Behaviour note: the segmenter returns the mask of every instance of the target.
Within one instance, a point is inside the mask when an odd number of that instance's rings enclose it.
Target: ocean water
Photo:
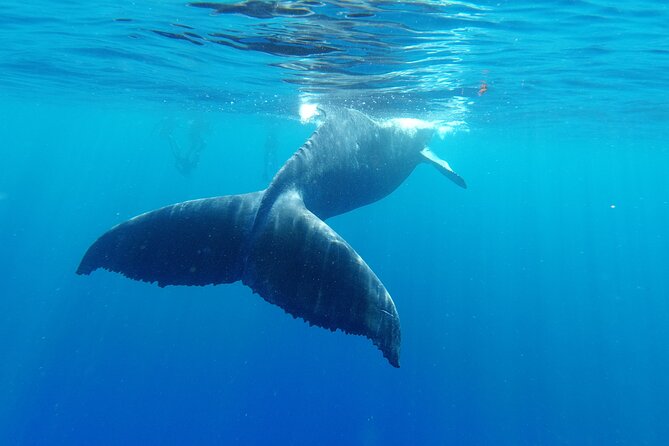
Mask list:
[[[0,443],[4,445],[621,445],[669,445],[669,5],[661,0],[634,1],[362,2],[265,2],[190,4],[183,2],[6,2],[0,6]],[[379,119],[408,116],[433,122],[444,130],[429,145],[469,183],[461,190],[428,166],[419,166],[397,191],[381,201],[327,221],[367,261],[394,298],[402,323],[401,369],[392,368],[367,339],[313,327],[261,299],[242,284],[162,288],[104,271],[78,277],[74,272],[87,247],[108,228],[137,214],[182,200],[262,190],[275,172],[317,127],[312,121],[299,119],[305,104],[352,107]]]

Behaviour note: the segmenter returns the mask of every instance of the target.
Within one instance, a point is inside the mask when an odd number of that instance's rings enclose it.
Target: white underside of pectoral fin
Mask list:
[[[432,165],[444,175],[452,181],[459,186],[463,188],[467,188],[466,183],[463,178],[456,173],[445,160],[439,158],[436,154],[426,147],[420,153],[424,161]]]

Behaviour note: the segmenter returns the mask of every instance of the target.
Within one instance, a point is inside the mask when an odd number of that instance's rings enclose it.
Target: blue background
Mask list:
[[[168,148],[154,133],[161,116],[148,110],[91,109],[83,106],[4,102],[1,130],[7,151],[3,165],[0,231],[1,258],[0,426],[8,444],[223,444],[383,444],[661,444],[667,436],[669,286],[667,282],[669,205],[668,153],[661,135],[557,125],[541,129],[490,125],[434,141],[433,147],[465,176],[471,188],[461,191],[428,166],[420,166],[401,188],[383,201],[330,220],[331,225],[355,247],[384,282],[396,301],[403,326],[402,368],[393,370],[367,340],[309,327],[258,298],[241,285],[163,289],[100,271],[87,278],[73,275],[86,246],[111,225],[143,211],[183,199],[260,189],[265,185],[260,166],[268,122],[253,116],[208,115],[215,123],[198,173],[186,179],[175,171]],[[313,129],[287,119],[279,129],[280,154],[287,156]]]
[[[622,11],[596,2],[555,2],[500,4],[489,14],[506,20],[475,23],[461,78],[470,105],[464,128],[430,145],[466,179],[470,189],[460,190],[428,165],[419,166],[400,188],[384,200],[328,221],[367,261],[393,296],[402,321],[401,369],[393,369],[368,340],[311,327],[258,298],[242,285],[160,288],[102,271],[83,277],[73,273],[86,249],[104,230],[139,213],[188,199],[253,191],[267,187],[263,172],[268,138],[276,138],[279,165],[308,138],[315,126],[297,121],[298,92],[283,82],[276,90],[278,101],[253,109],[245,92],[234,108],[217,96],[199,104],[200,93],[188,96],[210,78],[223,82],[225,71],[191,44],[169,43],[198,56],[179,73],[194,82],[187,90],[166,66],[161,80],[95,53],[69,60],[69,73],[53,69],[60,64],[50,46],[66,45],[73,35],[35,41],[33,31],[103,32],[104,46],[115,42],[105,27],[89,21],[70,29],[65,12],[54,9],[54,22],[4,15],[2,58],[0,93],[0,445],[222,444],[419,445],[669,445],[669,125],[667,9],[663,2],[629,2]],[[180,176],[161,130],[166,118],[183,123],[198,119],[210,125],[200,165],[190,177]],[[410,102],[396,101],[384,113],[423,117]],[[231,53],[261,76],[273,72],[247,54]],[[179,60],[168,48],[141,41],[136,48]],[[186,129],[180,127],[174,137],[186,145]],[[171,20],[181,6],[170,5],[165,20]],[[481,97],[475,93],[484,79],[490,87]],[[45,65],[23,63],[31,53]],[[275,84],[257,84],[262,97]],[[103,79],[117,74],[129,83]],[[101,70],[124,66],[128,71]]]

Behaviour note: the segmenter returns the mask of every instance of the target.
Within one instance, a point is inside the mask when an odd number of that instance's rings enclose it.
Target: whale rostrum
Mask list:
[[[355,110],[334,109],[325,111],[325,118],[309,139],[282,167],[264,191],[192,200],[164,207],[135,217],[112,228],[93,243],[84,256],[77,270],[77,274],[88,274],[99,268],[120,273],[132,279],[156,283],[161,287],[169,285],[202,285],[242,282],[267,301],[313,325],[369,338],[393,366],[398,367],[401,335],[399,317],[394,303],[381,281],[350,245],[325,223],[326,219],[374,202],[388,195],[406,179],[418,164],[424,162],[433,166],[461,187],[466,187],[465,182],[449,166],[426,147],[434,132],[432,127],[407,127],[396,121],[378,122]]]

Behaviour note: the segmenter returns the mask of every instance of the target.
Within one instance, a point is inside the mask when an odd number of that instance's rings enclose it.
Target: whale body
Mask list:
[[[434,132],[432,127],[407,128],[396,121],[378,122],[355,110],[336,109],[326,111],[324,120],[311,137],[282,167],[265,190],[246,194],[199,199],[170,205],[135,217],[112,228],[90,246],[77,269],[77,274],[88,274],[99,268],[120,273],[132,279],[156,283],[162,287],[169,285],[202,285],[242,282],[267,301],[313,325],[367,337],[379,348],[391,365],[398,367],[401,335],[399,317],[394,303],[381,281],[348,243],[325,223],[326,219],[374,202],[393,192],[421,162],[431,164],[462,188],[466,184],[449,166],[426,147]]]

